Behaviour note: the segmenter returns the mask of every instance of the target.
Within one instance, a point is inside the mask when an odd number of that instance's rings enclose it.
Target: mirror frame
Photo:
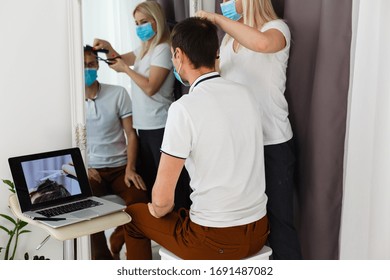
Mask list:
[[[71,112],[72,134],[72,145],[79,147],[82,152],[85,160],[86,138],[85,126],[86,122],[85,118],[84,99],[84,90],[83,57],[82,23],[82,19],[81,0],[72,0],[68,2],[68,40],[69,44],[70,84]]]
[[[84,105],[85,95],[83,64],[83,48],[82,25],[82,7],[81,0],[69,0],[67,6],[68,35],[69,53],[69,72],[70,94],[72,137],[72,146],[80,148],[86,166],[87,166],[86,157],[86,122]],[[64,259],[91,260],[90,245],[90,236],[83,236],[76,239],[77,241],[74,240],[64,241]]]

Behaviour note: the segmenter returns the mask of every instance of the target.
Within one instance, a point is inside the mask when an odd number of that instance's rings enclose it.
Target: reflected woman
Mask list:
[[[293,222],[293,202],[295,157],[293,147],[293,134],[289,119],[288,105],[284,95],[286,84],[286,71],[288,63],[291,37],[288,25],[276,15],[271,0],[224,0],[221,4],[222,15],[198,10],[197,16],[206,18],[216,24],[226,33],[220,47],[220,55],[219,68],[222,77],[248,86],[255,97],[262,113],[266,180],[266,193],[268,197],[267,209],[270,225],[269,243],[273,251],[273,259],[302,259],[298,236]]]
[[[137,170],[143,178],[150,195],[155,180],[160,159],[160,151],[169,107],[173,101],[174,79],[170,47],[170,34],[165,15],[160,5],[153,1],[145,1],[137,5],[133,12],[136,28],[136,34],[142,42],[140,47],[131,52],[120,54],[115,50],[109,42],[101,39],[95,39],[93,46],[94,50],[103,49],[108,50],[107,57],[111,61],[110,68],[120,73],[125,73],[131,80],[131,93],[133,108],[133,126],[137,131],[139,138],[139,144]],[[189,193],[190,195],[189,178],[187,171],[183,169],[175,196],[175,209],[182,207],[189,209],[190,204]]]
[[[142,43],[139,48],[131,52],[119,55],[113,48],[109,42],[99,39],[95,39],[93,48],[98,49],[108,49],[107,57],[114,62],[109,66],[119,73],[125,73],[131,78],[131,94],[133,106],[133,126],[137,131],[139,138],[139,159],[140,173],[144,180],[150,193],[155,178],[160,157],[160,148],[163,136],[169,106],[173,101],[173,93],[174,77],[172,74],[172,66],[169,39],[169,30],[167,26],[164,14],[159,4],[152,1],[146,1],[137,5],[133,13],[136,25],[136,32]]]

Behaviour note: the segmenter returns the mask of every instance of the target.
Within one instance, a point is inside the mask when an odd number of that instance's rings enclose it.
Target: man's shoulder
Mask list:
[[[102,93],[117,94],[128,94],[127,90],[122,86],[118,85],[109,84],[101,83],[101,91]]]
[[[250,91],[250,90],[247,85],[239,83],[235,81],[229,80],[223,77],[220,77],[219,82],[220,87],[224,89],[225,91],[230,92],[237,92],[238,89],[241,92],[245,92],[245,91],[249,93]]]
[[[98,99],[99,97],[102,101],[103,99],[106,104],[117,104],[121,106],[131,106],[131,100],[130,96],[127,91],[124,87],[119,85],[105,84],[101,84],[101,89],[99,94],[98,95]],[[109,106],[111,105],[106,105]]]
[[[126,91],[126,90],[123,86],[119,85],[109,84],[104,83],[100,83],[100,84],[102,88],[103,90],[103,88],[115,90],[122,91]]]
[[[241,93],[241,94],[245,93],[250,94],[250,89],[246,85],[233,81],[226,79],[223,77],[217,77],[216,79],[212,79],[209,83],[203,85],[201,84],[193,88],[191,94],[186,94],[181,97],[178,101],[182,100],[182,102],[190,102],[199,99],[203,100],[209,98],[219,92],[225,94],[223,95],[228,95],[237,93]]]

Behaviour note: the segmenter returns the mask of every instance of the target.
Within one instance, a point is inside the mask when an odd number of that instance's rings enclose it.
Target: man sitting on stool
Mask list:
[[[152,193],[152,202],[147,204],[139,203],[128,206],[126,211],[131,215],[133,221],[125,226],[126,233],[127,259],[152,259],[150,238],[182,259],[242,259],[255,254],[261,250],[265,243],[269,232],[266,211],[266,203],[262,129],[260,112],[249,90],[244,86],[221,78],[215,70],[215,64],[219,46],[216,26],[206,19],[196,18],[188,18],[177,24],[172,33],[172,57],[176,78],[191,85],[189,92],[171,105],[161,150],[162,154],[157,176]],[[191,196],[192,204],[189,211],[172,212],[174,205],[174,197],[176,182],[185,163],[190,176],[193,192]]]

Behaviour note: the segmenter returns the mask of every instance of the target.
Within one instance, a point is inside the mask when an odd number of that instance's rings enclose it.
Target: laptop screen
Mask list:
[[[82,197],[86,197],[91,195],[91,193],[85,168],[79,148],[68,149],[48,152],[21,156],[10,158],[9,162],[20,206],[23,212],[47,207],[72,201]]]
[[[29,194],[31,203],[34,204],[40,203],[60,198],[81,194],[81,190],[74,167],[72,159],[70,155],[65,155],[61,156],[58,156],[22,162],[22,168]]]

